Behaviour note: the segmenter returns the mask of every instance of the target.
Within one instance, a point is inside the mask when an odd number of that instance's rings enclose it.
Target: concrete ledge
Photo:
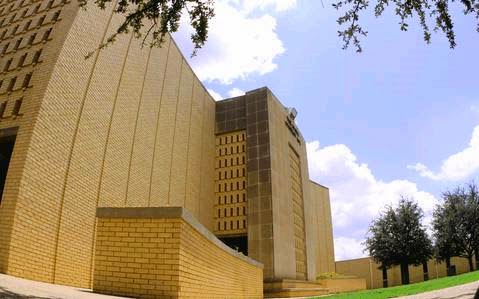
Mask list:
[[[214,244],[230,254],[252,265],[263,269],[265,265],[236,251],[226,245],[205,227],[192,215],[183,207],[149,207],[127,208],[117,208],[103,207],[101,208],[97,208],[96,214],[97,218],[119,218],[142,219],[168,219],[181,218],[190,225],[197,231]]]

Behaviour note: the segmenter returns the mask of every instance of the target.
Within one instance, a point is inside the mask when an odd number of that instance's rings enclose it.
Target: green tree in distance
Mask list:
[[[432,244],[422,223],[423,213],[417,203],[410,199],[402,197],[397,207],[388,206],[384,212],[380,214],[378,218],[373,221],[369,229],[369,233],[365,243],[367,249],[371,257],[381,265],[389,267],[393,265],[399,265],[401,270],[401,276],[402,284],[409,284],[409,265],[420,265],[426,263],[432,255]]]
[[[456,247],[454,240],[455,226],[456,226],[455,221],[457,220],[455,216],[454,207],[450,201],[446,200],[441,204],[436,206],[433,215],[433,223],[432,221],[434,244],[434,252],[435,256],[438,261],[445,261],[448,270],[451,266],[451,258],[459,255],[459,251]]]
[[[479,188],[473,181],[465,187],[459,187],[452,191],[448,191],[443,194],[443,200],[436,208],[433,221],[433,226],[435,241],[435,247],[438,258],[447,262],[449,257],[456,256],[467,258],[470,270],[474,271],[473,258],[479,247]]]
[[[113,34],[103,43],[98,46],[100,50],[116,40],[117,35],[133,32],[137,38],[142,38],[144,44],[151,46],[161,46],[166,34],[176,32],[179,28],[182,14],[187,13],[194,32],[191,36],[194,47],[193,55],[204,45],[207,39],[210,21],[214,16],[214,0],[118,0],[113,12],[126,16],[124,20]],[[450,10],[450,5],[453,4],[461,6],[465,15],[472,15],[478,22],[476,29],[479,33],[479,0],[462,0],[458,1],[450,0],[377,0],[373,3],[374,7],[374,15],[379,18],[390,5],[399,19],[400,30],[407,31],[409,27],[409,19],[417,17],[424,34],[425,43],[431,43],[431,28],[435,31],[440,31],[445,34],[449,42],[450,47],[454,48],[456,44],[453,19]],[[341,12],[341,16],[336,20],[342,29],[338,31],[338,35],[343,41],[343,50],[353,44],[357,52],[362,52],[360,38],[367,36],[367,32],[360,24],[360,13],[369,9],[371,5],[370,0],[335,0],[332,5],[336,9]],[[112,0],[78,0],[81,6],[85,8],[89,1],[103,10],[110,3],[116,3]],[[148,43],[144,42],[151,36]]]

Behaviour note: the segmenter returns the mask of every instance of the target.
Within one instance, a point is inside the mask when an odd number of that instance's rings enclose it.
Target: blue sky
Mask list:
[[[443,34],[434,34],[430,45],[425,44],[415,19],[410,21],[410,32],[400,32],[397,17],[389,12],[379,19],[372,17],[372,10],[363,14],[363,24],[370,33],[362,43],[364,51],[359,55],[353,49],[341,50],[341,41],[337,36],[337,12],[326,2],[301,0],[217,0],[217,17],[212,26],[209,42],[190,63],[210,91],[218,97],[226,97],[267,85],[285,106],[295,106],[299,113],[297,122],[308,144],[310,175],[319,182],[330,187],[334,226],[336,259],[344,259],[364,256],[361,244],[371,220],[385,204],[396,202],[401,194],[414,197],[425,210],[427,223],[430,219],[431,211],[443,191],[474,179],[479,180],[479,80],[476,72],[479,68],[479,35],[475,30],[474,17],[464,17],[459,11],[454,15],[457,47],[451,50]],[[188,40],[189,29],[184,27],[175,37],[186,56],[191,52],[191,44]]]

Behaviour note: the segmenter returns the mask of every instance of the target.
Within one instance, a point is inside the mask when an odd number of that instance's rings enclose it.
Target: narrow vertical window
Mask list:
[[[20,112],[19,114],[22,102],[22,99],[20,99],[15,101],[14,106],[12,111],[12,115],[17,116],[20,114]]]
[[[43,23],[45,19],[45,16],[41,16],[43,17],[40,17],[37,23],[37,26],[41,26]]]
[[[3,118],[4,113],[6,108],[6,102],[4,102],[0,104],[0,119]]]
[[[54,22],[56,22],[58,19],[60,14],[60,10],[56,12],[55,13],[53,16],[51,21]]]
[[[36,14],[38,12],[41,5],[42,4],[38,4],[34,9],[32,13],[32,14]]]
[[[14,50],[17,50],[18,49],[20,45],[23,40],[23,38],[19,38],[16,42],[15,47],[14,45]]]
[[[4,72],[8,71],[11,65],[13,58],[9,58],[11,59],[8,59],[4,66],[3,71]]]
[[[19,25],[16,25],[12,31],[11,36],[15,35],[16,34],[19,27]]]
[[[28,43],[27,43],[29,46],[32,45],[35,39],[36,35],[36,33],[33,33],[29,38]]]
[[[9,23],[12,23],[14,20],[16,16],[16,14],[17,13],[13,14],[9,21]]]
[[[22,84],[22,88],[26,88],[29,87],[30,81],[31,81],[32,73],[27,73],[25,76],[25,77]]]
[[[23,31],[27,31],[29,29],[32,22],[30,19],[24,26]]]
[[[34,64],[38,63],[42,50],[41,48],[40,50],[36,51],[33,58],[32,63],[34,63]]]
[[[14,77],[10,80],[8,87],[7,88],[7,92],[11,92],[14,88],[16,81],[16,79],[18,78]]]
[[[53,28],[49,28],[44,34],[42,40],[44,41],[48,40],[49,37],[51,33],[52,29]]]
[[[17,67],[18,68],[22,67],[24,63],[27,56],[27,53],[25,53],[25,54],[21,56],[18,62]]]

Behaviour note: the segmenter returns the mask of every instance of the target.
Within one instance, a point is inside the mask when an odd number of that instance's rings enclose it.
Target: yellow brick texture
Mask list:
[[[78,93],[78,89],[86,88],[86,80],[94,61],[87,61],[77,66],[77,72],[62,72],[61,67],[71,61],[71,57],[82,56],[87,49],[86,44],[99,42],[105,32],[83,32],[84,20],[77,19],[70,27],[67,23],[55,26],[50,43],[55,43],[55,49],[45,49],[45,69],[49,67],[54,70],[33,77],[31,92],[38,97],[39,105],[38,110],[31,120],[33,126],[24,162],[16,198],[16,204],[6,267],[7,273],[44,281],[53,282],[55,260],[64,185],[68,168],[72,142],[76,129],[77,119],[84,99]],[[65,6],[64,19],[72,23],[78,9],[76,5],[72,3]],[[109,12],[91,11],[89,16],[101,20],[107,25]],[[61,47],[74,41],[76,39],[83,39],[85,43],[75,48]],[[66,35],[69,30],[76,33],[74,37]],[[61,54],[56,52],[62,48]]]
[[[98,222],[95,256],[95,267],[93,288],[97,292],[141,298],[262,298],[262,269],[246,262],[232,255],[219,247],[181,218],[169,219],[138,219],[116,218],[100,218]]]
[[[0,207],[0,271],[5,272],[8,267],[8,258],[15,211],[18,199],[21,195],[20,191],[25,162],[37,115],[45,89],[65,38],[65,33],[70,27],[76,13],[76,8],[71,5],[69,1],[55,1],[49,5],[48,1],[5,1],[1,3],[2,17],[3,22],[2,31],[7,33],[0,38],[0,46],[4,54],[0,61],[2,68],[8,59],[12,59],[11,69],[0,74],[2,85],[0,89],[0,108],[4,112],[0,117],[0,130],[18,127],[18,132],[6,182]],[[21,88],[25,72],[32,73],[31,81],[26,88]],[[20,109],[17,115],[11,111],[19,99],[21,104]],[[12,91],[6,91],[11,81],[15,76],[17,81]],[[52,27],[52,32],[46,40],[42,41],[43,33]],[[19,39],[24,39],[15,50],[13,46]],[[61,12],[55,21],[53,17],[57,12]],[[26,55],[25,60],[20,64],[21,58]],[[13,15],[17,16],[12,20]],[[5,104],[5,109],[1,108]]]
[[[42,16],[46,16],[44,24],[25,33],[25,39],[38,28],[37,41],[31,47],[7,53],[17,59],[27,51],[26,66],[17,70],[22,72],[34,70],[29,88],[16,88],[10,93],[0,93],[0,104],[7,103],[4,117],[0,119],[0,129],[19,127],[0,208],[0,272],[41,281],[84,287],[92,286],[93,256],[96,223],[95,214],[97,206],[144,207],[174,204],[186,206],[208,229],[212,227],[214,156],[214,101],[190,68],[174,42],[168,36],[162,48],[140,47],[141,42],[130,35],[120,36],[114,44],[84,60],[85,55],[94,49],[112,33],[122,21],[122,17],[112,14],[113,4],[102,10],[92,7],[80,12],[76,1],[54,1],[51,8],[48,0],[28,2],[28,9],[34,10],[37,4],[42,4],[37,12],[11,24],[8,28],[33,20],[33,25]],[[11,115],[12,99],[24,98],[19,115]],[[31,56],[39,49],[43,49],[39,61],[33,66]],[[47,41],[41,42],[42,33],[50,27],[54,28]],[[7,82],[17,69],[1,75]],[[60,8],[61,13],[56,21],[49,21]],[[23,10],[16,7],[9,15]],[[19,85],[23,81],[18,74]],[[9,42],[2,40],[0,46]]]

